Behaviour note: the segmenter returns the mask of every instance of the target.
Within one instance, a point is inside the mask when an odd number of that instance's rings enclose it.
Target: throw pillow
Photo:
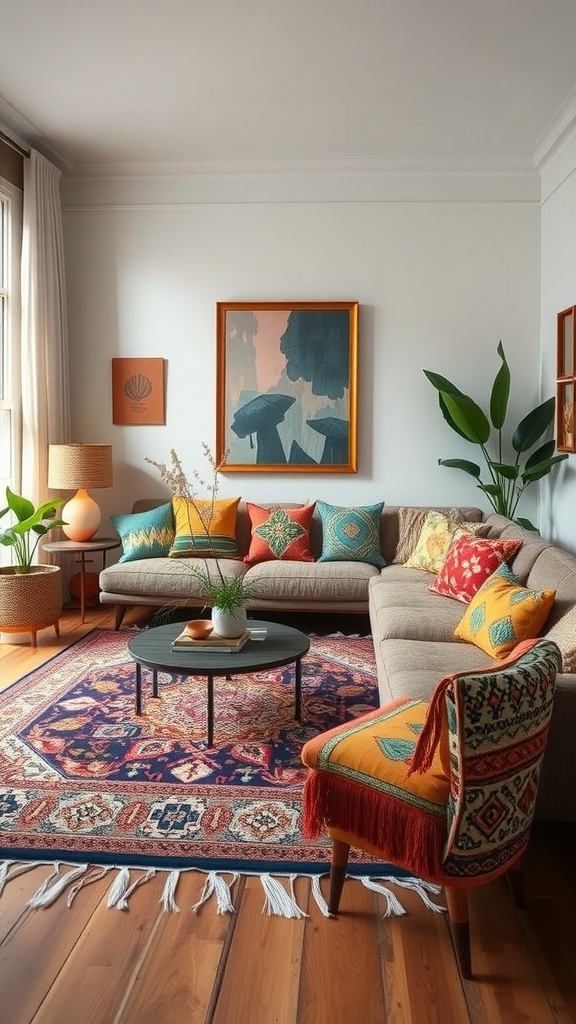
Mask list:
[[[496,659],[504,658],[518,643],[538,636],[552,608],[556,594],[554,590],[536,591],[520,586],[517,578],[506,565],[502,564],[485,582],[472,599],[455,631],[455,636],[472,643]]]
[[[501,563],[513,557],[522,544],[522,539],[492,539],[472,537],[467,531],[456,530],[441,569],[429,588],[433,592],[468,603],[482,585]]]
[[[354,561],[368,563],[380,568],[386,564],[381,551],[380,536],[380,524],[383,502],[368,506],[356,507],[345,507],[335,506],[318,500],[318,510],[321,518],[323,531],[322,552],[319,561]]]
[[[172,504],[169,502],[148,511],[129,514],[118,514],[110,516],[110,521],[120,536],[123,550],[118,562],[127,562],[133,560],[167,556],[174,538],[174,526]]]
[[[402,564],[406,562],[416,547],[430,509],[407,506],[399,506],[398,511],[398,525],[399,533],[397,546],[393,560],[393,564]],[[469,526],[464,521],[464,513],[457,507],[452,507],[446,512],[441,512],[437,509],[432,510],[463,526]],[[476,523],[472,525],[485,527],[487,533],[489,529],[488,525]]]
[[[428,513],[425,520],[415,548],[407,560],[403,563],[405,567],[420,569],[429,572],[438,573],[441,568],[455,532],[459,529],[465,529],[471,534],[478,535],[490,528],[484,523],[459,523],[440,512],[433,511]]]
[[[265,508],[247,502],[246,506],[251,524],[251,538],[249,550],[244,559],[245,564],[252,565],[265,561],[276,560],[315,561],[310,548],[309,534],[315,503],[295,508],[283,508],[279,507]]]
[[[236,526],[237,512],[240,498],[223,499],[214,501],[197,499],[193,501],[180,497],[173,497],[172,502],[176,531],[176,536],[169,552],[170,557],[235,558],[239,556],[236,538]]]

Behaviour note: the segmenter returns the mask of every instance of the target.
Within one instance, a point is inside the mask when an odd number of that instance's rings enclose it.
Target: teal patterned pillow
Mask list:
[[[172,504],[170,502],[145,512],[126,514],[121,514],[110,516],[110,520],[122,540],[123,553],[118,562],[124,562],[141,559],[167,556],[174,539],[175,534]]]
[[[369,563],[379,568],[386,564],[381,552],[380,537],[380,520],[384,502],[368,506],[352,508],[334,506],[319,500],[317,506],[322,521],[323,537],[322,552],[319,561],[356,561]]]

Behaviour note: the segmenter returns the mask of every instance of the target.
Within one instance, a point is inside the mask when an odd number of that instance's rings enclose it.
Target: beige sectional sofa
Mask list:
[[[382,553],[387,564],[383,569],[361,562],[313,562],[271,561],[248,567],[240,561],[223,562],[227,572],[247,574],[255,593],[247,608],[265,618],[266,610],[369,614],[375,651],[381,703],[405,694],[427,699],[438,681],[447,673],[490,666],[491,658],[473,644],[455,639],[454,630],[466,608],[461,602],[428,591],[433,575],[394,562],[399,539],[400,519],[398,507],[383,506],[380,536]],[[525,586],[539,590],[556,589],[556,600],[542,633],[558,642],[567,669],[558,677],[553,720],[539,793],[537,814],[540,819],[576,821],[576,669],[571,652],[576,648],[576,557],[498,515],[487,517],[488,537],[522,538],[523,544],[510,563],[513,571]],[[116,627],[120,625],[126,607],[133,605],[163,606],[173,601],[199,607],[201,594],[185,560],[162,557],[109,565],[100,575],[101,603],[116,605]],[[250,538],[249,520],[244,503],[239,504],[237,538],[241,555],[248,550]],[[321,520],[314,514],[309,545],[316,559],[322,550]],[[485,518],[479,508],[460,508],[463,519],[475,523]],[[143,511],[161,503],[162,499],[137,501],[133,511]],[[439,511],[451,512],[435,505]]]

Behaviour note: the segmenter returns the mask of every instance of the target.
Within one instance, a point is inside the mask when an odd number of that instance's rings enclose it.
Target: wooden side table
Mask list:
[[[69,540],[50,541],[43,545],[43,550],[50,553],[74,553],[80,556],[77,560],[81,563],[80,576],[80,596],[81,622],[85,623],[85,598],[86,556],[95,552],[102,552],[102,568],[105,568],[106,560],[106,552],[120,546],[121,542],[119,538],[102,537],[80,542]]]

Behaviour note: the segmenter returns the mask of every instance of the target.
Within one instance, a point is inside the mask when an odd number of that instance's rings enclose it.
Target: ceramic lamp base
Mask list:
[[[65,535],[71,540],[78,542],[83,542],[92,539],[100,526],[101,518],[101,513],[98,505],[90,496],[85,488],[80,488],[74,496],[64,506],[61,513],[61,518],[68,524],[62,528]]]

